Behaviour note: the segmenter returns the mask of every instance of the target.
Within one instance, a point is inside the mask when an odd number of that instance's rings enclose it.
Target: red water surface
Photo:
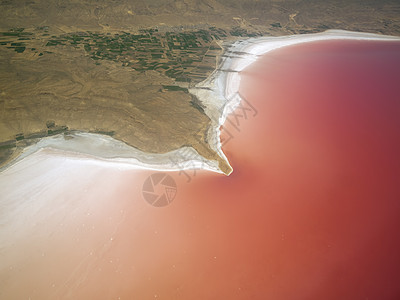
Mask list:
[[[228,177],[205,171],[169,174],[177,181],[176,199],[166,207],[153,207],[143,199],[142,188],[147,177],[155,171],[120,170],[114,166],[85,160],[38,154],[0,174],[0,222],[0,299],[274,299],[400,299],[400,159],[400,43],[343,41],[308,43],[287,47],[267,54],[243,72],[240,92],[245,100],[237,111],[229,117],[223,130],[224,150],[235,171]]]
[[[328,41],[302,44],[281,49],[267,54],[243,72],[240,92],[252,107],[245,104],[247,116],[239,109],[239,126],[231,115],[224,135],[227,142],[224,149],[234,169],[232,176],[198,176],[183,190],[177,202],[186,202],[190,209],[182,212],[188,220],[182,225],[198,245],[192,252],[193,258],[184,291],[186,298],[197,299],[400,299],[400,83],[400,43],[353,41]]]

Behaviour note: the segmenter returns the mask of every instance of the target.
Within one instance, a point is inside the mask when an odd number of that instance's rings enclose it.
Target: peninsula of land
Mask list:
[[[116,3],[83,1],[78,4],[67,1],[63,4],[40,1],[24,4],[7,1],[1,2],[0,42],[0,166],[5,166],[16,159],[44,147],[58,147],[62,150],[73,151],[77,141],[88,138],[82,145],[90,145],[90,139],[100,137],[97,145],[107,147],[103,151],[82,147],[76,152],[87,152],[106,159],[117,159],[134,157],[146,166],[167,164],[171,168],[181,167],[179,161],[208,165],[208,169],[229,174],[232,170],[221,149],[218,128],[240,100],[240,95],[230,89],[231,84],[237,85],[238,64],[244,61],[248,64],[256,59],[254,38],[303,34],[299,39],[309,39],[307,34],[322,32],[328,29],[339,29],[390,35],[400,35],[399,4],[395,1],[363,3],[351,0],[344,11],[338,0],[326,4],[320,1],[299,2],[295,1],[205,1],[165,1],[161,4],[156,1],[139,2],[123,1]],[[338,32],[329,32],[323,36],[333,37]],[[254,45],[251,51],[243,45]],[[290,36],[279,41],[291,40]]]

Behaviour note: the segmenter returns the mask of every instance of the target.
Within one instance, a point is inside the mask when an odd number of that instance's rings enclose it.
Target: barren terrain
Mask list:
[[[79,131],[105,134],[145,152],[164,153],[185,146],[191,146],[200,154],[209,159],[218,161],[222,170],[228,174],[230,168],[220,156],[210,149],[206,136],[211,121],[204,111],[202,105],[188,90],[211,74],[223,57],[225,47],[233,41],[254,36],[273,36],[319,32],[328,29],[340,29],[400,36],[400,4],[396,1],[229,1],[206,0],[164,1],[139,1],[117,0],[113,1],[0,1],[0,164],[4,165],[19,154],[23,148],[46,136],[62,133],[68,138],[68,132]]]

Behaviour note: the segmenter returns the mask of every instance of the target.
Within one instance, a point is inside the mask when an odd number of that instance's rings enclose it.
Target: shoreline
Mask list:
[[[100,163],[117,165],[119,169],[138,169],[160,171],[172,171],[194,169],[202,169],[219,173],[223,173],[218,168],[217,162],[204,160],[192,147],[185,147],[166,153],[147,153],[130,146],[121,141],[105,135],[82,132],[73,132],[66,135],[60,134],[49,137],[43,138],[38,142],[22,150],[21,154],[2,168],[0,168],[0,172],[7,170],[19,164],[32,155],[39,155],[48,154],[56,156],[61,155],[66,156],[71,159],[89,160],[93,160]]]
[[[238,41],[226,47],[225,56],[220,65],[208,78],[189,91],[197,96],[206,108],[204,112],[209,116],[213,123],[208,133],[208,139],[216,141],[216,143],[209,145],[230,165],[228,160],[222,150],[220,139],[220,132],[219,128],[225,123],[227,116],[235,110],[242,100],[239,93],[240,79],[240,72],[253,63],[261,56],[269,52],[277,49],[302,43],[331,40],[351,40],[374,41],[391,41],[400,42],[400,37],[369,33],[340,30],[328,30],[324,32],[308,34],[282,36],[278,37],[261,37]]]
[[[239,93],[240,79],[240,72],[253,63],[261,56],[273,50],[301,43],[328,40],[400,41],[400,37],[348,31],[338,30],[330,30],[320,33],[284,36],[278,37],[261,37],[238,41],[226,46],[220,63],[211,75],[205,80],[189,90],[203,104],[206,115],[212,120],[207,135],[207,139],[211,148],[233,169],[223,151],[220,139],[220,127],[225,123],[226,117],[236,109],[242,100]],[[1,172],[21,162],[27,157],[36,153],[49,153],[53,155],[62,154],[71,158],[96,160],[100,162],[117,164],[119,168],[152,170],[157,171],[179,171],[193,169],[201,169],[223,174],[218,167],[218,162],[204,159],[191,147],[185,147],[169,152],[161,154],[146,153],[108,136],[81,132],[74,132],[67,135],[61,134],[43,138],[35,144],[23,149],[22,153],[2,168],[0,168]]]

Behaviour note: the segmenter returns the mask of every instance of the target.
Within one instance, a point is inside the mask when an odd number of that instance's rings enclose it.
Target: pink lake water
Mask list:
[[[187,172],[191,178],[189,183],[184,173],[170,172],[177,185],[177,194],[173,202],[166,207],[156,208],[144,201],[141,190],[145,179],[154,172],[125,170],[54,156],[40,161],[30,160],[26,168],[10,170],[0,184],[7,197],[3,202],[8,209],[2,216],[0,278],[0,299],[35,299],[279,299],[398,299],[400,295],[400,237],[400,159],[400,42],[325,41],[295,45],[268,53],[243,72],[240,93],[247,102],[229,118],[222,133],[224,150],[234,169],[229,177],[204,171]],[[19,198],[19,205],[10,205]]]

